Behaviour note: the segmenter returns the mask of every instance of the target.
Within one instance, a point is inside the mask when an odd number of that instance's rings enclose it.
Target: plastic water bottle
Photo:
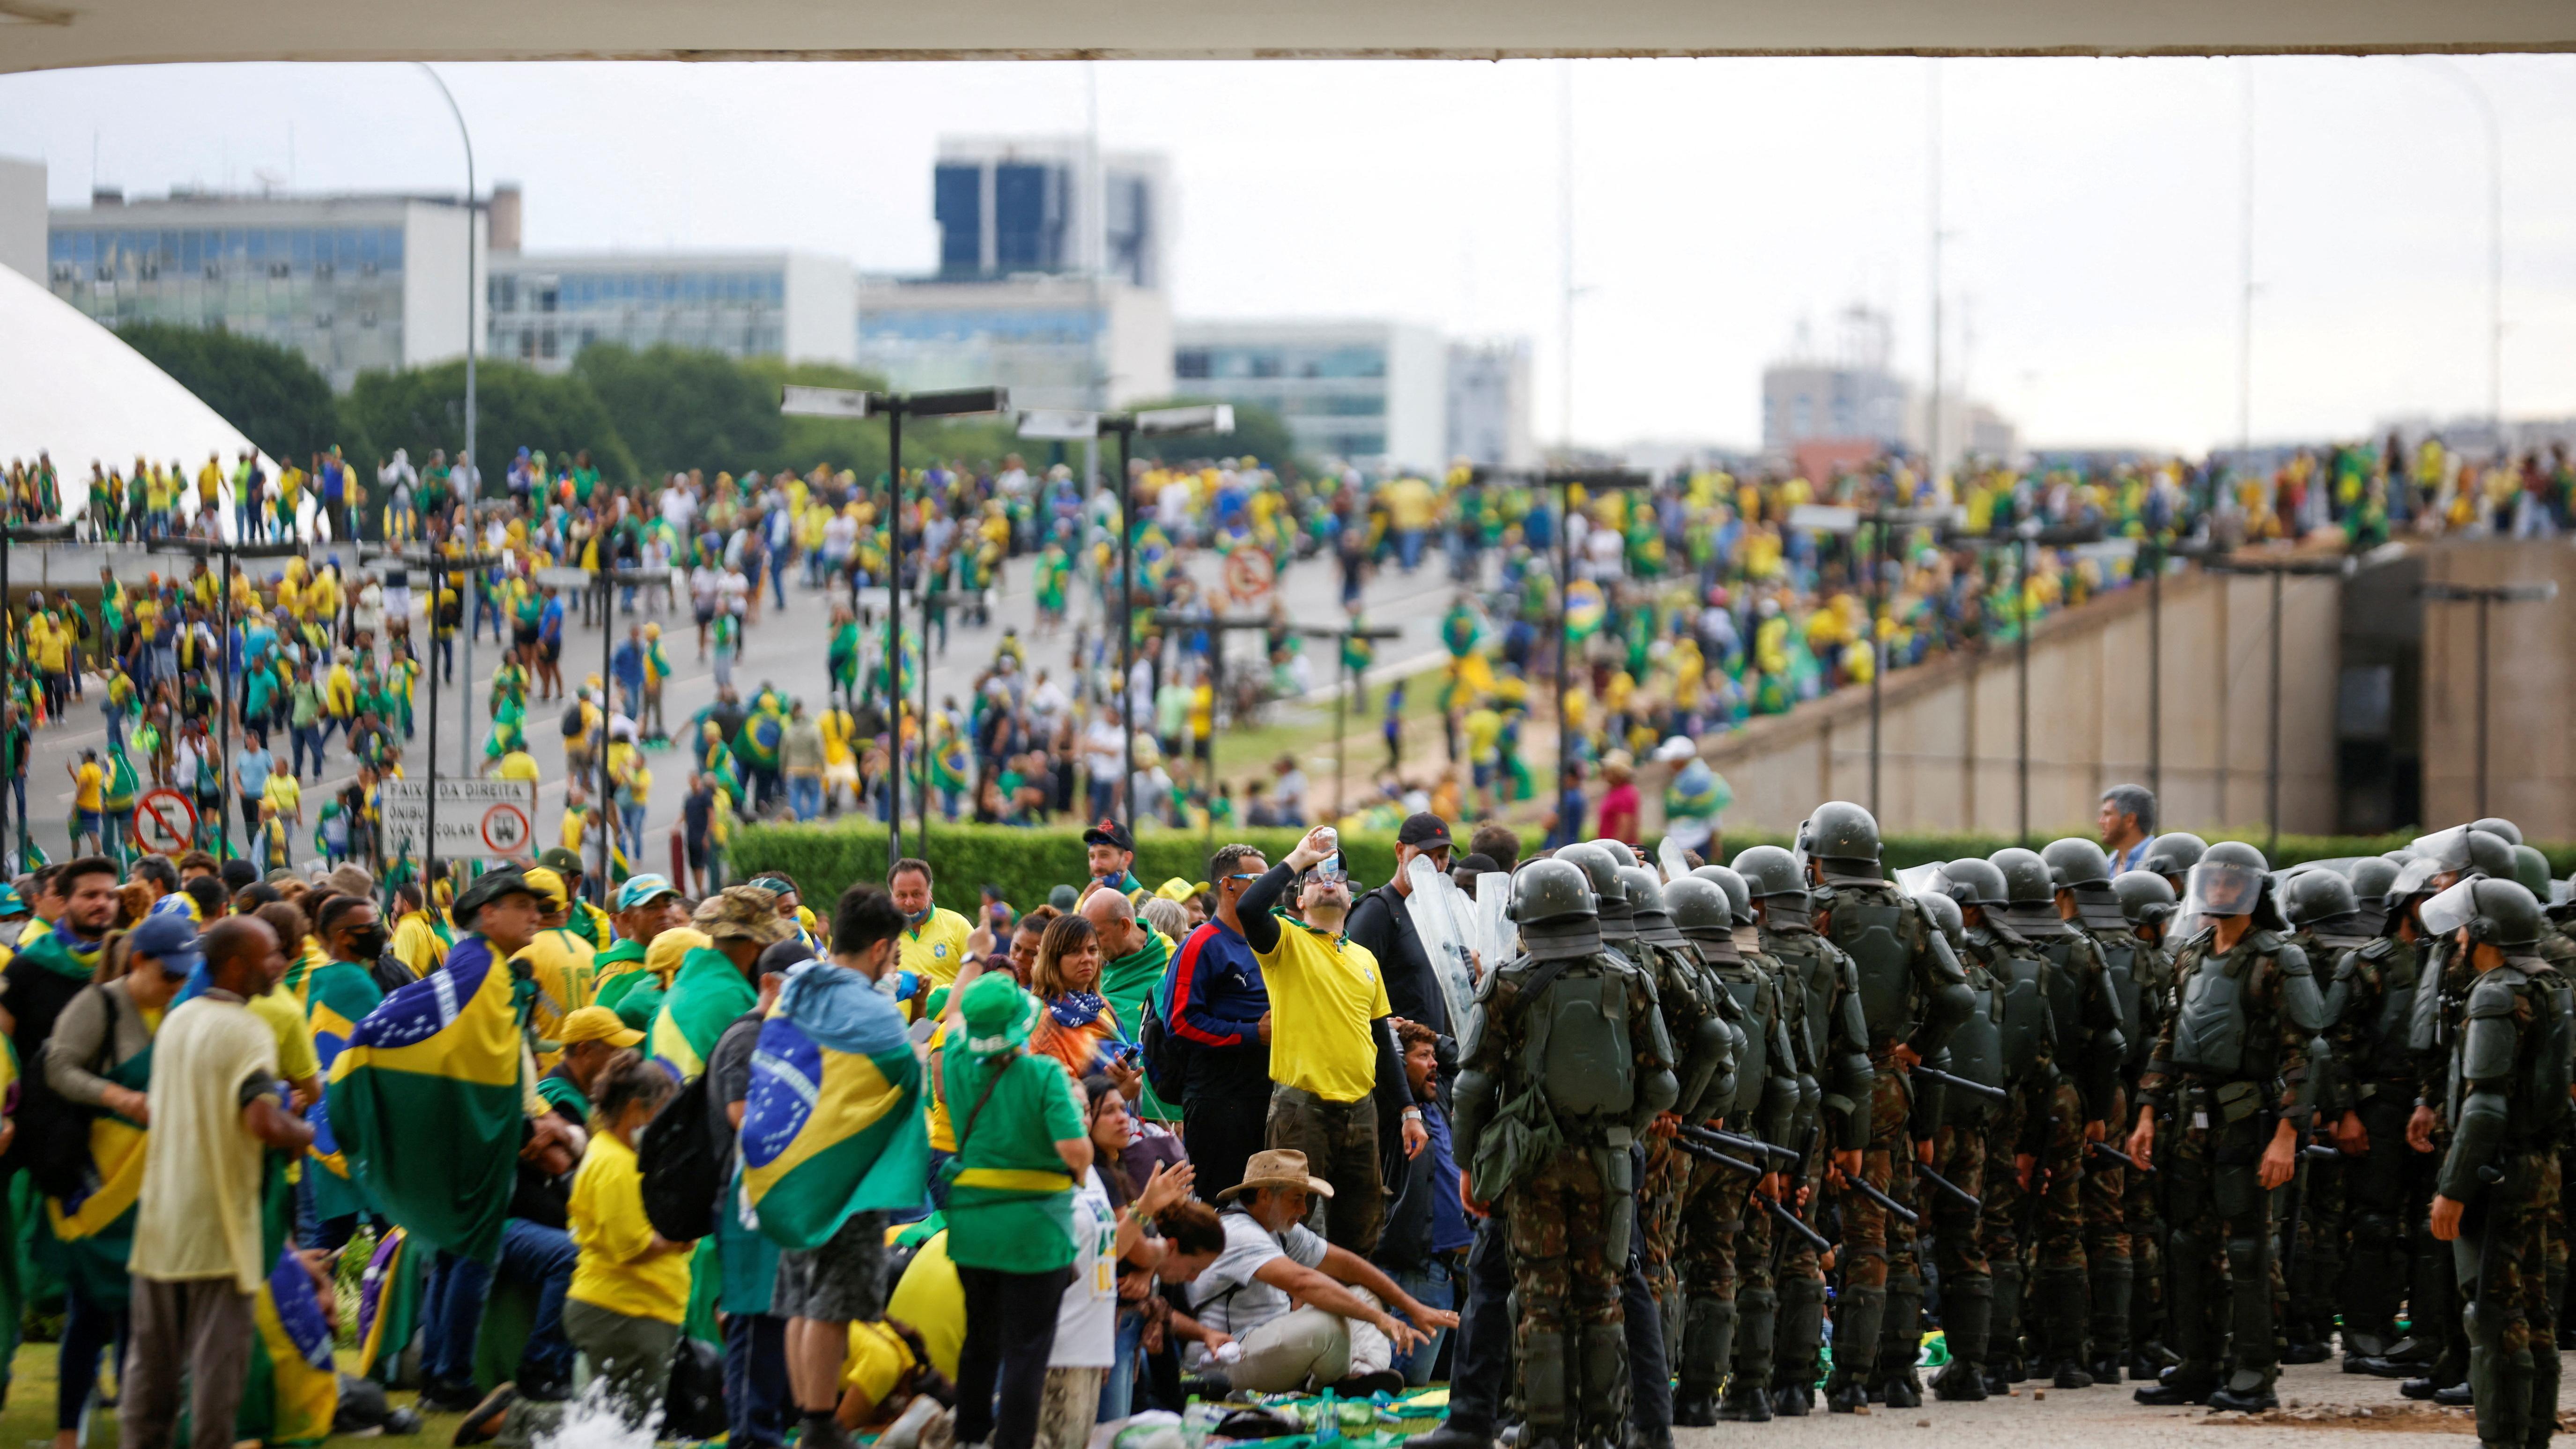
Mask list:
[[[1342,1438],[1337,1396],[1333,1389],[1327,1387],[1322,1394],[1313,1439],[1318,1446],[1340,1442]]]

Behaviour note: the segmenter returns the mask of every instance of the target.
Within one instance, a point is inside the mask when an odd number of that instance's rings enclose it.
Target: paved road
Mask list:
[[[746,630],[745,653],[735,667],[735,684],[745,698],[764,681],[813,703],[824,695],[830,602],[846,594],[807,589],[792,577],[783,614],[766,595],[760,621]],[[948,648],[932,660],[933,697],[966,694],[1004,628],[1017,628],[1033,668],[1047,667],[1062,678],[1071,658],[1072,624],[1092,605],[1078,589],[1073,619],[1054,639],[1037,639],[1028,560],[1013,560],[987,626],[977,628],[952,620]],[[1419,668],[1439,657],[1438,622],[1452,593],[1442,561],[1432,557],[1410,576],[1391,569],[1370,580],[1366,600],[1371,624],[1400,628],[1400,637],[1379,641],[1373,679]],[[71,785],[68,769],[82,747],[103,747],[105,732],[94,679],[86,699],[34,739],[28,793],[33,837],[53,859],[65,858]],[[126,550],[20,548],[13,552],[11,586],[18,600],[52,580],[95,582],[103,559],[123,578],[139,583],[150,572],[186,571],[187,560]],[[716,696],[711,666],[696,657],[695,630],[682,595],[679,611],[655,614],[648,597],[638,618],[661,620],[675,675],[666,685],[665,713],[675,726]],[[501,653],[488,628],[471,652],[472,687],[462,694],[441,685],[441,772],[453,773],[459,762],[458,722],[474,728],[464,757],[480,765],[490,674]],[[544,770],[536,826],[541,845],[558,840],[564,781],[557,706],[530,705],[531,748]],[[1302,624],[1339,624],[1338,570],[1327,557],[1290,565],[1278,582],[1290,619]],[[649,868],[667,868],[666,832],[678,819],[687,769],[676,751],[651,754],[655,778],[647,819]],[[599,628],[582,626],[576,611],[566,622],[563,668],[569,685],[605,668]],[[310,820],[324,797],[354,777],[353,763],[335,736],[321,781],[306,779],[307,825],[294,843],[299,863],[310,853]],[[424,677],[415,703],[425,713],[409,749],[409,773],[418,779],[427,738],[428,681]],[[1221,577],[1218,559],[1201,553],[1190,560],[1192,574],[1211,590]],[[1329,675],[1331,645],[1319,640],[1318,674]]]

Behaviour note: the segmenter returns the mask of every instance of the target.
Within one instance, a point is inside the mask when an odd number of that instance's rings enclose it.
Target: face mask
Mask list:
[[[919,926],[927,922],[931,917],[933,908],[927,907],[917,912],[906,913],[906,920],[915,927]]]
[[[352,958],[363,960],[375,958],[383,953],[389,942],[389,935],[380,923],[351,930],[348,937]]]

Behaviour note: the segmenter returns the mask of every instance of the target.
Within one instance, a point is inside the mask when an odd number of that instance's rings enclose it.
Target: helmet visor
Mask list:
[[[2475,889],[2479,878],[2464,879],[2425,901],[2419,909],[2420,918],[2428,935],[2438,938],[2451,936],[2479,914],[2475,898]]]
[[[2467,826],[2454,826],[2438,832],[2416,838],[2408,847],[2416,859],[2433,863],[2433,874],[2467,869],[2471,862]]]
[[[2188,914],[2212,917],[2248,915],[2254,911],[2267,879],[2266,872],[2257,866],[2238,864],[2213,864],[2205,861],[2192,867],[2188,877]]]
[[[1947,896],[1951,894],[1951,883],[1944,873],[1940,861],[1914,866],[1896,871],[1896,885],[1906,894],[1916,896],[1931,894]]]
[[[2387,895],[2392,902],[2398,902],[2431,889],[2430,882],[2432,877],[2450,869],[2429,858],[2418,857],[2407,860]]]

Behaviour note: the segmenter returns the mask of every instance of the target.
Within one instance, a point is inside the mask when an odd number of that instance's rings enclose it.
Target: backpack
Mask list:
[[[707,1130],[710,1074],[702,1072],[685,1083],[654,1116],[637,1140],[643,1209],[654,1230],[667,1240],[686,1243],[714,1233],[718,1199],[722,1196],[728,1175]]]
[[[1182,1101],[1196,1046],[1167,1028],[1158,1003],[1150,995],[1145,1003],[1139,1039],[1141,1065],[1152,1090],[1166,1102]]]

